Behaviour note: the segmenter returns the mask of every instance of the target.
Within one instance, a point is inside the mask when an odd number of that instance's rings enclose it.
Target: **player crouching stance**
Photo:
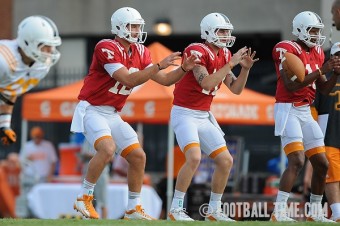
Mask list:
[[[231,35],[233,27],[228,18],[224,15],[220,13],[211,13],[204,17],[201,22],[201,37],[206,41],[203,43],[194,43],[188,46],[184,52],[189,56],[195,55],[201,60],[200,64],[194,67],[192,71],[188,72],[176,85],[174,92],[174,105],[171,112],[171,125],[175,132],[178,143],[186,158],[185,162],[178,174],[174,195],[169,215],[169,219],[176,221],[194,221],[186,213],[183,207],[183,200],[195,172],[199,165],[201,157],[201,150],[205,152],[209,157],[213,159],[216,165],[211,184],[212,190],[209,205],[209,210],[205,220],[210,221],[234,221],[224,214],[221,207],[221,199],[227,183],[233,161],[232,157],[227,148],[223,132],[210,111],[211,102],[217,91],[223,83],[235,94],[240,94],[245,86],[251,66],[259,59],[254,59],[255,53],[245,47],[232,56],[232,53],[225,47],[231,47],[235,41],[235,37]],[[239,63],[242,67],[238,78],[233,74],[231,69]]]

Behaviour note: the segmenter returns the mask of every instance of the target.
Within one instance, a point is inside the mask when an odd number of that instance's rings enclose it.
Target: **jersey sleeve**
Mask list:
[[[280,64],[282,59],[285,52],[293,53],[293,54],[298,56],[300,55],[299,50],[300,46],[299,48],[294,42],[290,41],[282,41],[275,45],[273,49],[272,56],[273,59],[276,64]]]
[[[122,54],[121,52],[115,44],[109,41],[100,41],[96,46],[94,51],[94,55],[96,58],[99,64],[100,64],[103,66],[106,64],[110,64],[121,63],[123,62],[122,58]]]
[[[224,52],[226,60],[226,62],[229,62],[232,56],[233,56],[230,50],[226,48],[224,48]]]
[[[152,62],[151,54],[148,48],[147,48],[143,46],[144,48],[144,50],[142,59],[143,59],[142,63],[143,69],[144,69],[153,63]]]
[[[196,43],[198,44],[193,44],[187,47],[184,51],[187,55],[187,57],[190,57],[192,55],[196,55],[197,58],[200,59],[201,62],[199,64],[205,67],[207,66],[208,60],[209,60],[205,50],[204,47],[200,46],[203,44],[200,44]]]
[[[320,56],[320,60],[319,64],[320,66],[319,67],[321,68],[325,61],[325,54],[322,48],[321,47],[317,47],[317,50],[320,55],[318,56]]]

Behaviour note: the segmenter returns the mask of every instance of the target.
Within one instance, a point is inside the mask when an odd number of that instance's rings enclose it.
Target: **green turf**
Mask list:
[[[303,222],[285,223],[276,223],[265,221],[241,221],[233,223],[219,222],[206,222],[202,221],[188,222],[174,222],[162,220],[152,221],[135,221],[113,220],[92,220],[70,219],[44,220],[37,219],[0,219],[0,226],[14,225],[23,226],[113,226],[117,225],[128,226],[159,226],[157,225],[166,226],[177,226],[202,225],[223,226],[227,225],[248,226],[263,226],[284,225],[305,226],[309,226],[330,225],[326,223]]]

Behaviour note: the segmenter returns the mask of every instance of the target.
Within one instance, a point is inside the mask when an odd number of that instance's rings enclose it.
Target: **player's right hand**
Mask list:
[[[239,64],[248,53],[248,49],[246,46],[240,49],[234,54],[233,55],[230,60],[231,64],[232,62],[233,67]]]
[[[0,139],[2,140],[0,140],[3,145],[8,145],[16,142],[16,134],[11,128],[7,127],[1,127],[0,130]]]
[[[201,60],[195,55],[193,54],[189,56],[191,57],[187,57],[187,53],[184,53],[183,59],[183,63],[182,66],[185,71],[188,71],[193,69],[197,64],[201,62]]]

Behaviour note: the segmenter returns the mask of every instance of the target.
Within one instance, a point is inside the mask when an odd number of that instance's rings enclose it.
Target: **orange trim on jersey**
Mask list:
[[[125,158],[126,158],[127,155],[131,152],[136,149],[141,148],[141,145],[138,143],[134,143],[136,144],[133,144],[124,149],[121,153],[121,156]]]
[[[295,142],[287,144],[284,148],[284,151],[287,156],[291,153],[293,152],[302,151],[304,150],[304,146],[303,146],[302,142]]]
[[[227,150],[227,147],[225,146],[222,147],[212,152],[209,156],[209,157],[213,159],[219,154],[222,152]]]
[[[15,89],[12,88],[12,86],[17,85],[21,87],[24,83],[26,81],[22,78],[20,78],[20,79],[8,85],[4,88],[5,91],[10,92],[9,96],[18,96],[18,94]]]
[[[22,87],[22,86],[25,82],[25,80],[26,79],[22,78],[20,79],[15,82],[10,84],[5,88],[9,89],[7,90],[11,92],[11,96],[17,96],[18,94],[15,89],[14,89],[11,87],[17,84]]]
[[[12,96],[17,96],[26,92],[30,86],[34,87],[34,86],[38,85],[38,84],[40,80],[36,78],[31,78],[27,80],[26,80],[23,78],[20,79],[8,85],[4,88],[1,88],[0,91],[4,92],[5,91],[10,94],[7,95]],[[13,86],[20,86],[21,88],[21,90],[15,91],[18,89],[13,89]]]
[[[331,96],[338,96],[337,100],[334,104],[334,109],[339,110],[340,110],[340,92],[337,90],[328,94]],[[339,87],[340,85],[339,83],[337,83],[334,85]]]
[[[105,136],[101,137],[95,141],[94,146],[95,148],[99,142],[104,139],[108,139],[108,138],[112,139],[112,137],[110,136]]]
[[[322,147],[318,147],[310,149],[305,152],[305,155],[309,158],[314,155],[320,153],[325,153],[325,148],[323,145]]]
[[[4,58],[7,62],[12,72],[14,72],[16,68],[17,64],[17,60],[16,62],[14,55],[11,52],[7,46],[1,45],[0,46],[0,54],[2,54]]]
[[[186,145],[184,148],[183,153],[184,153],[190,149],[191,148],[196,147],[200,147],[200,144],[198,143],[193,143]]]
[[[28,80],[23,83],[22,88],[22,93],[25,93],[30,86],[35,86],[39,83],[39,79],[33,78],[32,78]]]

